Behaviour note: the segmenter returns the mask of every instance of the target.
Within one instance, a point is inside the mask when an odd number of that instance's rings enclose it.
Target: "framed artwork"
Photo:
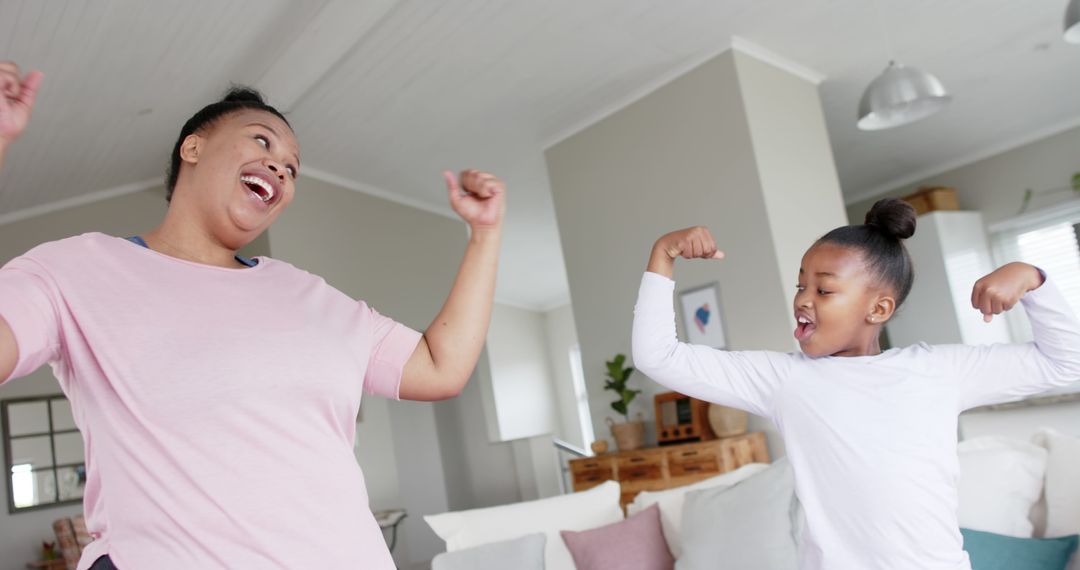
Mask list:
[[[718,283],[712,283],[696,288],[682,291],[679,295],[680,305],[684,328],[688,337],[688,342],[692,344],[704,345],[720,349],[727,349],[727,341],[723,319],[720,309],[720,296]]]

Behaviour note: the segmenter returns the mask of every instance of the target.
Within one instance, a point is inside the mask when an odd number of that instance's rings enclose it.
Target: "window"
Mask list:
[[[579,344],[569,348],[570,365],[573,379],[576,406],[578,413],[578,419],[581,429],[584,447],[588,448],[589,444],[595,440],[585,381],[580,348]]]
[[[81,502],[86,478],[83,439],[75,424],[70,405],[63,394],[30,398],[11,399],[0,402],[0,426],[3,430],[9,503],[8,507],[10,514],[59,504]]]
[[[998,265],[1014,261],[1021,261],[1037,266],[1050,275],[1076,314],[1080,315],[1080,226],[1080,203],[1074,203],[1055,208],[1053,212],[1035,212],[992,226],[991,230],[995,259]],[[1015,341],[1024,342],[1032,340],[1030,325],[1023,311],[1011,311],[1006,315]],[[1063,390],[1070,392],[1080,391],[1080,385]]]

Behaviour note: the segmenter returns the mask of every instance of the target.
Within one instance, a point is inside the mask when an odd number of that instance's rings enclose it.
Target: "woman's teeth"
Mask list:
[[[261,178],[254,176],[242,176],[240,180],[265,203],[270,202],[274,196],[274,190],[272,185]]]

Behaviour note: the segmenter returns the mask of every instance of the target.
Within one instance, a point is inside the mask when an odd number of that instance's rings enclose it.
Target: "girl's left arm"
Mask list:
[[[505,205],[505,187],[502,181],[490,174],[468,169],[461,174],[460,181],[450,172],[444,172],[452,208],[470,226],[471,232],[465,254],[450,293],[440,312],[427,329],[405,366],[399,390],[399,399],[426,401],[440,400],[455,397],[462,391],[476,365],[485,341],[492,311]]]
[[[1056,286],[1041,270],[1025,263],[1009,263],[979,280],[973,289],[972,306],[983,314],[988,323],[995,315],[1010,309],[1018,302],[1023,305],[1032,326],[1034,341],[1029,343],[988,345],[976,347],[954,346],[934,347],[943,354],[960,382],[961,409],[1016,400],[1080,381],[1080,322]]]

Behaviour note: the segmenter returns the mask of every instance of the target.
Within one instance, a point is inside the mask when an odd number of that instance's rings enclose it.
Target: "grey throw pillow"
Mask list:
[[[540,533],[522,536],[516,539],[486,544],[470,548],[439,554],[432,561],[432,570],[504,570],[512,568],[516,570],[544,570],[544,551],[547,535]]]
[[[731,487],[704,490],[688,493],[685,502],[682,525],[683,552],[676,564],[676,570],[714,570],[718,568],[729,568],[743,570],[797,570],[798,563],[797,535],[800,529],[801,514],[795,495],[793,473],[787,459],[780,459],[767,469]]]

